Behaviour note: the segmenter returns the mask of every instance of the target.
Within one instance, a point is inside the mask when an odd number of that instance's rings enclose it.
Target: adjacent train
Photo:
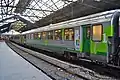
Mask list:
[[[113,11],[109,11],[95,14],[79,18],[67,21],[54,24],[51,24],[47,26],[42,27],[24,32],[19,35],[15,36],[11,39],[22,44],[25,44],[33,47],[38,48],[49,51],[54,52],[57,54],[62,55],[66,58],[71,59],[83,59],[83,58],[87,60],[88,59],[92,61],[96,61],[100,62],[107,63],[115,65],[120,66],[120,55],[119,51],[120,39],[120,31],[119,22],[120,10],[111,10]]]

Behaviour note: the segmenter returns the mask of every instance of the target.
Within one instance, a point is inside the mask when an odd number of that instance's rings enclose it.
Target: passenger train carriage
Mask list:
[[[54,52],[56,52],[56,54],[61,54],[65,57],[71,59],[77,58],[76,59],[80,58],[84,58],[92,60],[106,63],[110,63],[118,65],[120,65],[119,47],[120,41],[120,37],[119,18],[120,14],[119,10],[112,10],[114,11],[109,11],[95,14],[84,17],[79,18],[63,22],[55,24],[51,24],[47,26],[42,27],[28,31],[24,32],[20,35],[16,35],[20,37],[16,39],[14,37],[14,41],[21,43],[23,43],[30,46],[46,50]]]

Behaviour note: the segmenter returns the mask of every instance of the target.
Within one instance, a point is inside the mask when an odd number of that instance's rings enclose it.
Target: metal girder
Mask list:
[[[53,0],[51,0],[54,5],[55,5],[58,10],[59,8],[58,7]]]
[[[10,6],[3,5],[1,6],[0,4],[0,7],[6,7],[15,8],[24,9],[22,8],[31,10],[42,11],[53,12],[53,11],[48,10],[44,10],[33,8],[26,7],[26,8],[19,6],[14,6],[8,5]],[[20,12],[16,12],[14,13],[18,13]]]
[[[18,4],[15,6],[20,7],[22,6],[24,8],[16,8],[14,12],[17,13],[23,14],[22,13],[25,9],[26,11],[26,8],[29,4],[31,1],[32,0],[19,0]]]
[[[1,26],[0,27],[0,33],[4,33],[9,31],[10,29],[10,27],[11,23],[7,23],[9,24],[5,24]]]
[[[13,16],[11,17],[0,20],[0,23],[10,19],[13,18],[15,18],[15,16]]]
[[[0,15],[2,15],[2,17],[6,17],[5,16],[7,17],[9,15],[15,15],[19,13],[21,14],[19,15],[26,17],[32,21],[32,22],[36,22],[34,21],[37,20],[42,19],[42,18],[47,16],[55,11],[59,9],[58,5],[55,4],[57,3],[62,0],[56,0],[56,2],[55,2],[52,0],[45,0],[47,1],[39,0],[19,0],[18,4],[16,5],[14,5],[16,0],[1,0],[0,4],[1,2],[0,8],[2,8],[1,11],[2,13]],[[53,3],[53,5],[49,5],[49,3],[47,2],[49,2]],[[30,7],[32,1],[33,2],[35,3]],[[49,9],[47,9],[41,8],[44,6],[47,8]],[[38,15],[39,12],[41,14],[43,15]],[[54,4],[54,8],[52,7]],[[38,6],[37,7],[37,8],[34,7]],[[23,11],[27,10],[26,11],[26,12]],[[37,14],[35,13],[36,12],[37,12]],[[14,12],[13,10],[14,8]]]
[[[9,28],[7,27],[6,29],[2,30],[0,30],[0,34],[1,33],[9,32]]]
[[[61,1],[70,2],[75,2],[72,0],[63,0]]]
[[[0,30],[4,28],[9,27],[11,24],[12,23],[14,22],[10,22],[10,23],[2,25],[1,27],[0,25]]]
[[[41,8],[36,0],[34,0],[36,4],[33,6],[34,7],[36,5],[40,8],[41,11],[43,9]],[[47,15],[44,10],[43,13],[45,15]],[[40,2],[40,1],[39,0],[39,2]],[[53,11],[52,10],[52,12],[53,12]]]
[[[8,17],[7,13],[8,14],[10,14],[12,12],[13,8],[9,8],[10,5],[14,5],[15,0],[1,0],[0,3],[0,8],[1,10],[0,15],[1,19],[0,17],[0,23],[5,24],[3,23],[8,23],[10,22],[5,22],[5,21],[10,19],[14,17]],[[0,26],[4,28],[6,25],[4,26]],[[7,7],[4,7],[5,6]],[[5,19],[5,17],[6,17],[6,18]]]
[[[44,17],[34,16],[30,16],[26,14],[26,15],[21,14],[21,16],[30,17],[37,17],[42,18]],[[1,15],[13,15],[14,16],[16,14],[0,14]]]
[[[4,21],[8,20],[12,18],[18,19],[23,22],[28,26],[31,26],[29,25],[33,26],[34,24],[27,20],[26,20],[23,18],[17,15],[14,15],[14,16],[7,18],[1,20],[0,23]],[[3,26],[0,27],[1,29],[2,27],[5,28]],[[9,27],[7,26],[5,25],[5,27]]]

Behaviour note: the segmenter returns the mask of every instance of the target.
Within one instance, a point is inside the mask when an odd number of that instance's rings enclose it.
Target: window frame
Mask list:
[[[42,32],[37,32],[38,39],[42,40],[41,39],[42,35]],[[40,33],[40,38],[39,36]]]
[[[26,39],[28,39],[28,34],[24,34],[26,35]]]
[[[73,40],[67,40],[65,39],[65,31],[67,29],[69,30],[69,29],[73,29],[73,35],[75,35],[75,31],[74,30],[76,30],[74,28],[66,28],[64,29],[64,41],[74,41],[74,38],[73,38]],[[74,37],[76,37],[74,36]]]
[[[38,36],[38,33],[36,32],[34,33],[33,34],[33,39],[37,40]]]
[[[29,39],[31,39],[31,33],[27,34],[29,35]]]
[[[49,40],[53,40],[54,36],[54,31],[52,30],[48,31],[47,32],[47,39]],[[49,39],[49,31],[51,33],[52,31],[52,39]]]
[[[102,42],[103,38],[103,25],[101,24],[93,24],[91,30],[92,31],[91,34],[91,40],[95,42]],[[101,25],[102,29],[100,30],[102,31],[101,34],[101,40],[94,40],[93,37],[93,27],[98,25]]]
[[[61,40],[62,40],[62,33],[62,29],[57,29],[55,30],[54,31],[54,35],[53,33],[54,37],[54,40],[60,41]],[[56,37],[55,32],[57,30],[61,30],[61,39],[60,40],[57,40],[55,37]]]
[[[41,36],[42,34],[41,39],[42,40],[47,40],[48,36],[47,37],[47,31],[40,32],[42,33]],[[44,39],[43,38],[43,33],[45,33],[46,35]]]
[[[31,33],[30,36],[30,38],[34,40],[34,33]]]

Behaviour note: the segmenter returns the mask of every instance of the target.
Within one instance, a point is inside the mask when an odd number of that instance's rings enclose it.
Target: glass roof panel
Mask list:
[[[36,16],[31,18],[33,23],[34,22],[37,20],[37,22],[40,18],[47,17],[45,16],[49,15],[54,12],[62,8],[75,1],[78,1],[76,0],[32,0],[29,5],[28,7],[31,8],[40,9],[35,11],[33,10],[28,10],[30,11],[26,10],[22,13],[24,14],[25,13],[27,15],[32,16]]]
[[[53,2],[50,0],[45,4],[49,4],[50,6],[53,5]]]
[[[3,20],[10,17],[14,15],[13,11],[15,10],[15,6],[18,4],[19,0],[0,0],[0,21],[4,21]],[[14,21],[12,18],[11,20],[7,20],[1,23],[0,22],[0,26],[7,23]]]
[[[34,22],[39,20],[43,18],[44,17],[45,17],[58,10],[66,6],[71,3],[71,0],[0,0],[1,5],[0,8],[0,21],[1,21],[6,18],[8,18],[15,15],[18,15],[23,18],[30,21],[30,22],[34,23]],[[23,10],[22,13],[16,13],[14,12],[18,7],[22,8],[18,10],[21,10],[23,8],[25,9]],[[24,1],[24,2],[25,4],[21,3],[23,6],[22,6],[17,6],[20,1]],[[28,5],[25,6],[25,8],[23,7],[26,3],[25,2],[26,1],[29,1]]]

